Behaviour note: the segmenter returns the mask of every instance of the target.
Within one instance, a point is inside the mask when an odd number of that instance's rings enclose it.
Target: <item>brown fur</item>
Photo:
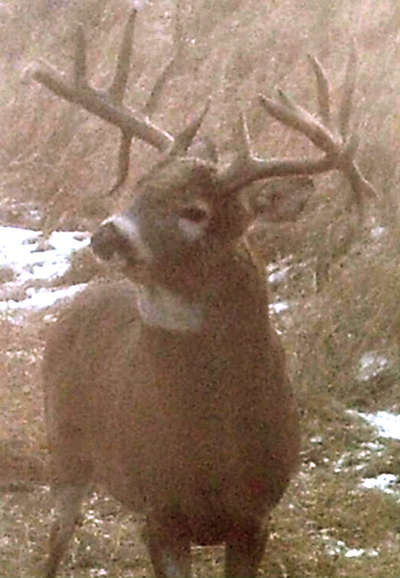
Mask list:
[[[280,341],[269,320],[267,293],[264,278],[241,239],[249,220],[236,195],[221,196],[213,167],[199,159],[178,159],[159,167],[140,183],[131,208],[105,222],[92,237],[94,251],[107,259],[117,252],[125,261],[128,280],[91,286],[68,307],[49,335],[43,368],[46,408],[54,484],[58,497],[58,517],[51,534],[47,576],[54,577],[73,530],[85,488],[93,481],[102,484],[117,500],[147,517],[149,551],[157,577],[187,578],[190,571],[189,544],[227,543],[226,577],[234,578],[255,577],[265,544],[264,519],[281,498],[298,463],[299,438],[296,406],[286,373],[284,356]]]

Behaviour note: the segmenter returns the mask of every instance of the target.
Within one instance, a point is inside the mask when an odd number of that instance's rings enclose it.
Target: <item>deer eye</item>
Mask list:
[[[209,215],[208,211],[204,208],[197,206],[189,206],[182,209],[179,214],[180,218],[186,219],[194,223],[199,223],[203,222],[208,219]]]

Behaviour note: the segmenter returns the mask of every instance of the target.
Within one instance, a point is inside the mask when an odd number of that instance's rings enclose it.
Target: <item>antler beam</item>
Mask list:
[[[245,119],[240,117],[240,138],[239,149],[232,163],[219,174],[222,193],[236,192],[255,181],[272,177],[320,173],[335,169],[341,171],[349,181],[353,191],[353,197],[358,206],[362,208],[363,195],[376,195],[374,187],[363,177],[354,159],[358,143],[357,138],[349,133],[350,119],[356,78],[357,58],[355,45],[353,41],[347,65],[342,98],[339,108],[337,126],[333,126],[331,110],[329,84],[322,66],[316,58],[310,57],[310,61],[316,80],[318,117],[314,116],[279,90],[276,100],[260,95],[259,102],[269,114],[283,124],[306,136],[323,154],[316,157],[298,158],[279,158],[263,159],[253,155]],[[118,158],[118,178],[111,191],[119,187],[128,176],[131,140],[135,137],[146,142],[165,154],[164,161],[171,157],[184,154],[194,137],[208,108],[208,103],[201,114],[175,138],[151,122],[149,116],[159,102],[163,87],[170,76],[182,51],[182,35],[178,19],[175,42],[175,55],[160,75],[142,112],[134,111],[123,105],[130,68],[131,52],[136,10],[132,10],[125,28],[117,61],[115,74],[109,90],[102,92],[91,87],[87,81],[86,44],[82,29],[78,29],[74,59],[73,82],[68,82],[63,75],[43,61],[33,71],[32,77],[62,98],[83,108],[119,128],[122,134]]]
[[[347,177],[353,190],[355,203],[361,208],[363,195],[371,196],[376,194],[374,187],[364,178],[355,162],[354,158],[358,142],[355,136],[348,134],[351,109],[356,77],[357,58],[354,43],[348,61],[342,100],[338,117],[338,131],[331,127],[330,93],[328,80],[320,63],[314,58],[310,59],[316,79],[319,120],[280,91],[276,100],[263,96],[259,96],[259,102],[268,113],[281,123],[303,134],[319,149],[323,151],[324,155],[314,158],[299,158],[260,159],[253,155],[247,127],[242,116],[240,122],[240,138],[239,151],[236,157],[220,176],[222,189],[227,192],[237,191],[255,181],[271,177],[301,174],[315,174],[337,169]]]
[[[163,130],[151,122],[146,114],[131,109],[123,105],[123,99],[125,94],[129,74],[134,26],[136,14],[136,10],[132,10],[125,28],[118,56],[115,74],[109,90],[103,92],[90,87],[87,79],[86,50],[86,43],[82,28],[78,28],[76,40],[73,73],[73,82],[67,81],[63,75],[44,61],[40,61],[32,71],[32,77],[60,97],[67,101],[78,105],[89,112],[118,127],[122,133],[119,155],[119,169],[117,181],[113,187],[112,191],[123,183],[128,173],[129,167],[130,144],[134,137],[144,141],[162,152],[168,151],[173,145],[174,139],[168,132]],[[161,90],[161,86],[165,81],[166,74],[164,70],[162,78],[156,85],[157,99]]]
[[[78,87],[65,81],[64,76],[45,62],[41,61],[38,68],[32,72],[32,76],[35,80],[41,83],[58,96],[72,103],[77,104],[89,112],[118,127],[124,134],[125,132],[142,140],[161,151],[165,151],[170,147],[174,140],[172,136],[167,132],[160,129],[144,117],[140,118],[138,113],[133,114],[132,110],[126,107],[120,107],[112,105],[106,98],[104,94],[88,86],[84,87]]]

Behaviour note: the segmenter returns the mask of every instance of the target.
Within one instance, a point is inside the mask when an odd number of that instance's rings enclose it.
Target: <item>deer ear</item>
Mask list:
[[[256,188],[250,195],[248,203],[250,211],[254,218],[261,216],[268,221],[279,222],[295,221],[306,206],[309,198],[315,187],[312,179],[308,177],[292,177],[275,179],[264,183]]]

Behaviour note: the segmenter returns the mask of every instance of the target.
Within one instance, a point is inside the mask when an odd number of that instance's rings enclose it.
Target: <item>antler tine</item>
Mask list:
[[[172,75],[173,69],[175,68],[177,57],[173,56],[164,68],[162,72],[156,81],[152,90],[149,96],[145,105],[142,110],[147,116],[151,116],[156,110],[159,104],[163,89],[167,81]]]
[[[209,109],[211,101],[211,98],[209,97],[206,102],[205,106],[199,115],[175,137],[174,144],[168,152],[168,157],[173,157],[178,156],[185,153],[190,146],[200,127],[203,121],[203,120]]]
[[[162,152],[170,149],[174,141],[172,135],[153,124],[141,113],[136,112],[122,105],[122,100],[126,87],[130,62],[130,47],[132,39],[135,16],[135,11],[132,11],[125,29],[124,38],[121,46],[116,73],[110,91],[104,94],[90,87],[87,82],[86,69],[86,42],[82,29],[78,28],[75,47],[73,82],[68,82],[62,74],[45,62],[41,61],[31,68],[33,78],[57,95],[67,101],[78,105],[89,112],[118,127],[123,133],[120,156],[124,161],[120,161],[120,166],[126,164],[128,156],[126,151],[129,134],[130,140],[135,137],[146,142]]]
[[[238,118],[235,134],[237,142],[237,152],[233,160],[223,171],[220,175],[221,193],[230,194],[241,189],[249,183],[257,179],[257,175],[263,165],[265,169],[266,164],[270,165],[270,160],[262,160],[255,157],[252,152],[251,138],[246,117],[244,113],[240,111]]]
[[[352,187],[357,205],[361,208],[363,196],[365,195],[370,198],[377,198],[377,192],[375,188],[362,174],[358,166],[355,162],[354,159],[359,142],[358,136],[354,133],[347,140],[343,157],[345,164],[347,158],[347,170],[344,171]]]
[[[132,139],[132,135],[127,133],[123,133],[121,139],[119,151],[118,156],[118,165],[117,180],[108,193],[110,196],[119,188],[124,184],[127,178],[129,173],[130,161],[130,150]]]
[[[371,198],[377,198],[377,191],[373,185],[363,176],[357,165],[353,162],[350,166],[347,176],[349,180],[353,190],[355,194],[360,200],[358,204],[362,206],[362,198],[364,194]]]
[[[74,63],[74,83],[76,87],[80,87],[82,88],[87,86],[87,59],[86,40],[83,29],[83,26],[80,24],[77,29],[76,34],[75,52]]]
[[[174,55],[166,65],[157,79],[149,96],[145,105],[142,110],[146,115],[151,116],[158,107],[163,90],[167,82],[172,76],[175,68],[183,51],[184,44],[182,23],[180,18],[182,9],[181,2],[177,0],[174,35],[173,34]]]
[[[109,90],[109,94],[110,100],[116,104],[121,104],[123,100],[126,89],[130,68],[132,51],[134,27],[137,11],[136,9],[133,9],[130,14],[124,30],[123,36],[118,56],[115,74],[113,81]]]
[[[323,123],[327,126],[329,126],[331,122],[330,95],[329,83],[325,72],[321,64],[317,58],[312,55],[308,55],[309,61],[314,72],[316,78],[318,107],[319,115]]]
[[[260,102],[269,114],[283,124],[299,132],[308,138],[315,146],[323,151],[324,155],[318,157],[270,159],[260,159],[251,155],[247,137],[243,128],[237,155],[228,167],[223,170],[219,177],[222,190],[229,193],[237,191],[255,181],[276,176],[307,175],[320,173],[335,169],[339,170],[349,179],[353,192],[353,198],[361,211],[363,195],[375,196],[376,192],[374,188],[362,175],[354,160],[358,140],[353,136],[340,137],[330,127],[331,116],[329,98],[329,87],[326,75],[322,67],[316,59],[310,59],[316,77],[320,122],[307,111],[282,92],[278,92],[278,98],[274,100],[260,95]],[[345,93],[340,107],[339,126],[341,134],[347,134],[355,82],[355,56],[354,49],[350,56],[346,74]]]
[[[238,158],[241,160],[247,160],[249,161],[253,158],[251,144],[251,140],[248,126],[247,119],[244,113],[240,112],[238,120]]]
[[[354,38],[352,38],[349,55],[347,63],[342,99],[339,108],[338,122],[340,134],[345,138],[348,132],[353,98],[355,87],[357,72],[358,58],[356,46]]]
[[[118,108],[110,104],[100,95],[94,90],[88,86],[84,88],[74,86],[66,82],[63,75],[44,61],[39,61],[39,66],[33,68],[32,77],[37,81],[45,86],[55,94],[65,100],[78,105],[106,121],[131,134],[153,146],[159,150],[163,151],[169,148],[173,141],[173,137],[167,132],[157,127],[146,119],[135,116],[136,113],[126,108]]]
[[[286,95],[282,91],[278,91],[279,101],[275,101],[260,94],[259,101],[269,114],[282,123],[307,136],[317,147],[323,149],[327,154],[336,155],[338,146],[332,135],[326,127],[321,124],[307,111],[302,107],[294,102]]]

